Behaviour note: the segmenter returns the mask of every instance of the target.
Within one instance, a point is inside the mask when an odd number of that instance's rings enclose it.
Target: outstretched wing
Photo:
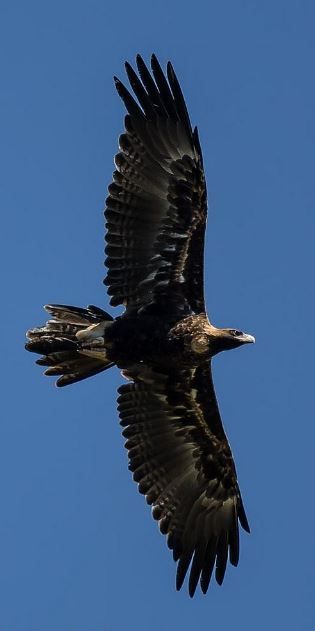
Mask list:
[[[195,369],[168,373],[139,364],[130,368],[123,374],[134,381],[119,388],[118,408],[129,455],[129,467],[141,493],[145,494],[147,502],[153,506],[153,517],[158,520],[161,532],[166,535],[169,548],[173,550],[174,561],[178,561],[176,589],[181,588],[190,564],[189,592],[192,597],[199,580],[202,591],[206,594],[214,565],[216,579],[219,584],[223,582],[228,555],[231,563],[236,566],[239,558],[239,522],[249,533],[249,528],[238,487],[234,463],[221,421],[212,381],[211,370],[208,364]]]
[[[174,309],[187,312],[192,311],[197,313],[205,310],[203,290],[203,258],[206,215],[206,190],[201,151],[196,128],[192,130],[183,95],[171,64],[167,65],[167,81],[155,56],[151,56],[152,76],[138,54],[137,63],[140,79],[127,62],[126,71],[139,105],[122,83],[115,77],[117,90],[124,102],[128,113],[125,119],[125,132],[119,139],[120,152],[115,159],[116,167],[106,203],[106,248],[108,273],[105,279],[112,305],[124,304],[129,309],[140,309],[150,304],[167,305],[168,311],[174,304]]]

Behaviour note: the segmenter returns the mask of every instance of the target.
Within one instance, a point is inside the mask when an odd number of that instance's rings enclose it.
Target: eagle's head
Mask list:
[[[236,348],[244,344],[253,343],[255,342],[255,338],[251,335],[243,332],[237,329],[224,328],[222,329],[216,329],[212,338],[214,345],[215,354],[219,352]]]
[[[202,332],[199,330],[197,334],[192,337],[191,341],[193,353],[213,356],[222,351],[228,350],[239,347],[241,345],[255,342],[255,338],[252,336],[237,329],[225,328],[217,328],[208,322],[204,324]]]

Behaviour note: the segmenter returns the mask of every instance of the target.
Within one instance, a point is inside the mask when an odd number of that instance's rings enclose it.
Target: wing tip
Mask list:
[[[136,61],[137,65],[141,64],[140,65],[144,64],[144,62],[143,58],[140,53],[137,53],[136,56]]]
[[[248,522],[243,503],[241,499],[238,507],[238,518],[241,525],[244,530],[249,534],[251,533],[250,527]]]

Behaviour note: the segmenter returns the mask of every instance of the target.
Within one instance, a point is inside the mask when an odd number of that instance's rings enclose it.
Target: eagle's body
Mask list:
[[[121,152],[115,157],[116,167],[106,203],[106,262],[108,273],[105,280],[112,305],[125,305],[125,312],[115,319],[101,309],[91,306],[86,309],[50,304],[46,308],[52,316],[45,327],[29,330],[27,349],[44,355],[37,363],[47,366],[46,374],[61,375],[56,384],[62,386],[82,380],[117,364],[129,382],[119,389],[118,407],[129,456],[129,467],[149,503],[178,565],[177,588],[181,587],[190,565],[189,592],[193,596],[199,579],[202,590],[206,593],[214,565],[218,584],[223,581],[228,555],[232,564],[237,566],[239,555],[239,521],[245,530],[249,529],[238,485],[232,454],[223,428],[212,382],[211,358],[218,353],[254,341],[253,337],[233,329],[218,329],[210,323],[206,314],[203,289],[203,254],[206,217],[206,190],[201,151],[196,127],[192,130],[185,103],[172,66],[168,64],[166,80],[156,58],[152,56],[152,75],[139,55],[137,61],[140,79],[130,66],[126,64],[129,81],[141,107],[117,78],[115,85],[128,110],[125,122],[126,129],[119,142]]]
[[[217,347],[220,341],[215,334],[216,329],[210,325],[205,314],[191,315],[184,317],[176,318],[172,315],[165,314],[163,318],[162,316],[151,314],[130,317],[126,314],[116,319],[107,329],[104,341],[107,351],[107,358],[117,365],[124,367],[131,363],[144,361],[153,365],[168,366],[172,364],[177,367],[198,365],[206,359],[209,360],[218,352]],[[204,353],[199,351],[195,348],[198,343],[202,345],[202,341],[206,330],[210,335],[213,329],[213,335],[210,345],[208,335],[206,337]]]

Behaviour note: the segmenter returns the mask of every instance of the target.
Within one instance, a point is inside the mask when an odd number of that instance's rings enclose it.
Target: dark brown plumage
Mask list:
[[[206,317],[203,287],[203,254],[207,204],[202,155],[196,127],[192,130],[184,99],[172,65],[167,64],[167,79],[156,58],[152,55],[152,75],[141,58],[137,56],[138,75],[127,62],[126,72],[137,101],[116,77],[116,88],[126,107],[125,131],[119,140],[120,151],[115,158],[116,167],[106,203],[106,263],[108,271],[105,281],[113,306],[125,305],[124,315],[114,319],[101,309],[91,306],[86,309],[52,304],[46,307],[52,317],[45,326],[28,332],[27,349],[44,355],[37,363],[47,366],[46,375],[60,375],[56,385],[63,386],[103,371],[116,363],[129,382],[119,388],[118,408],[129,457],[129,466],[140,492],[144,494],[178,564],[176,585],[179,590],[189,569],[189,592],[192,597],[199,581],[203,593],[207,591],[213,570],[218,584],[223,582],[228,556],[232,565],[237,565],[239,558],[239,523],[249,531],[231,452],[222,424],[212,381],[211,358],[219,352],[254,341],[253,337],[234,329],[217,329]]]

